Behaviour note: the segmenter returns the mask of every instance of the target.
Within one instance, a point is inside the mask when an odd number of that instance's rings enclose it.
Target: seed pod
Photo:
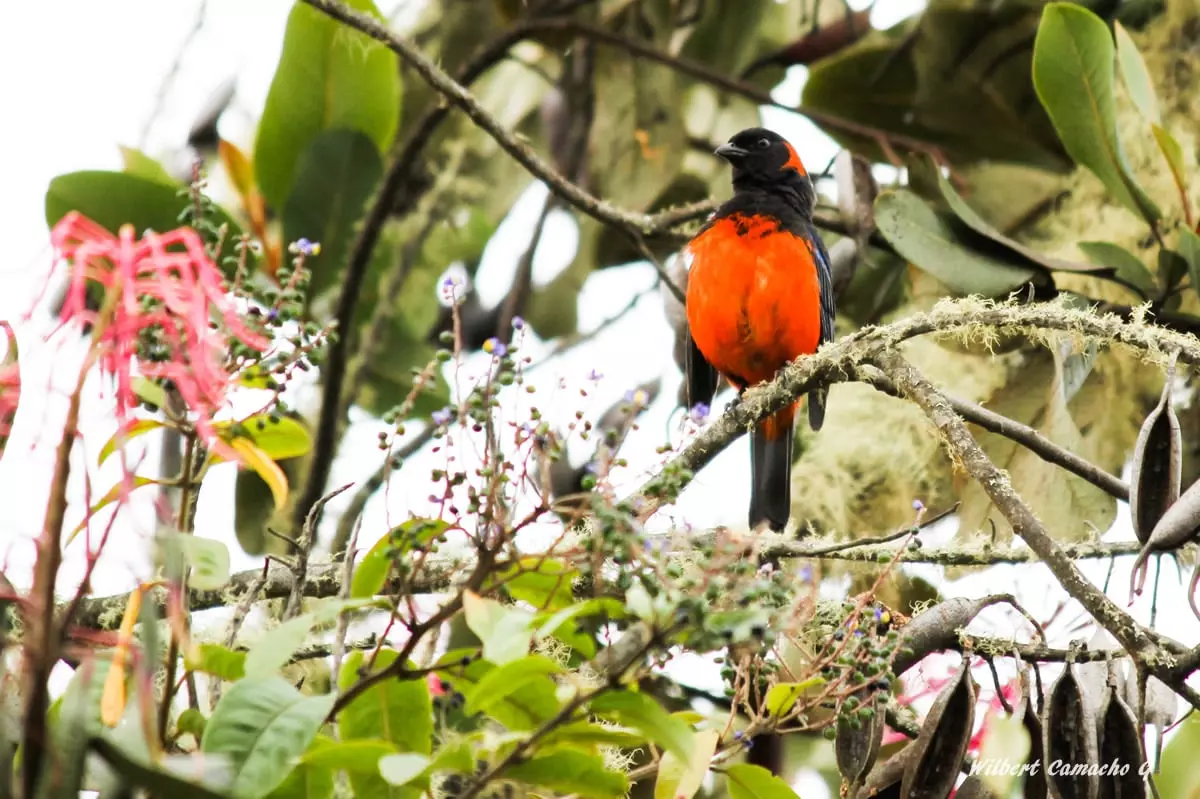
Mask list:
[[[1168,508],[1155,527],[1134,562],[1130,580],[1131,595],[1140,594],[1147,576],[1147,561],[1151,554],[1175,550],[1192,540],[1200,527],[1200,481],[1197,481],[1173,504]]]
[[[967,626],[984,608],[997,603],[1015,601],[1011,595],[997,594],[976,599],[958,598],[948,599],[929,608],[911,619],[901,630],[901,636],[891,670],[899,676],[933,652],[958,647],[958,630]]]
[[[835,743],[835,754],[839,771],[848,782],[855,783],[874,766],[882,740],[885,724],[884,702],[880,694],[875,694],[869,701],[874,711],[870,718],[865,720],[855,729],[843,718],[839,718]]]
[[[855,793],[853,786],[848,793],[848,799],[900,799],[902,781],[907,765],[916,752],[915,744],[909,744],[890,758],[876,765],[867,775],[861,787]]]
[[[1100,799],[1146,799],[1146,786],[1141,773],[1145,762],[1142,750],[1141,739],[1134,714],[1121,698],[1119,691],[1114,688],[1106,693],[1100,726],[1099,753],[1099,762],[1113,771],[1098,777]]]
[[[1023,792],[1024,799],[1046,799],[1048,795],[1045,767],[1043,728],[1032,691],[1031,670],[1038,668],[1034,666],[1022,672],[1022,697],[1018,706],[1014,708],[1014,713],[1020,715],[1030,740],[1030,749],[1026,762],[1032,764],[1039,764],[1037,770],[1026,774]]]
[[[959,787],[955,795],[955,799],[999,799],[978,776],[972,775],[967,778]]]
[[[1145,419],[1134,448],[1129,500],[1133,527],[1139,542],[1145,544],[1168,508],[1178,500],[1180,494],[1182,470],[1182,441],[1180,424],[1174,408],[1172,394],[1175,360],[1172,356],[1167,372],[1160,401]]]
[[[965,656],[957,674],[943,689],[934,702],[922,724],[918,738],[908,747],[915,750],[903,776],[901,795],[907,799],[946,799],[954,786],[972,734],[976,699],[975,685],[970,673],[969,659]]]
[[[1098,764],[1098,754],[1095,719],[1091,708],[1075,675],[1075,665],[1068,664],[1052,689],[1044,713],[1044,746],[1046,766],[1055,765],[1056,774],[1046,774],[1050,795],[1056,799],[1097,799],[1098,781],[1092,767]]]

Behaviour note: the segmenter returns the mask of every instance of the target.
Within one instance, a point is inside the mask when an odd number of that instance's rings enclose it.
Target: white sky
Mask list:
[[[53,176],[80,169],[121,169],[118,144],[137,145],[164,77],[194,22],[198,1],[124,0],[41,0],[8,4],[0,18],[0,103],[6,122],[0,130],[0,150],[6,157],[0,203],[0,239],[7,245],[0,269],[0,318],[20,323],[42,283],[49,259],[42,197]],[[247,148],[274,69],[290,4],[285,0],[208,0],[205,26],[190,48],[145,149],[157,156],[179,145],[206,96],[229,75],[237,74],[236,108],[222,120],[222,134]],[[631,387],[660,374],[665,378],[659,402],[643,417],[642,430],[625,453],[636,468],[654,463],[653,449],[665,439],[679,376],[671,360],[671,339],[656,292],[650,294],[620,323],[561,363],[540,371],[537,382],[549,389],[561,378],[569,389],[538,394],[539,405],[564,419],[577,408],[596,414]],[[48,327],[44,315],[18,328],[26,393],[14,438],[0,464],[0,554],[14,583],[25,584],[45,505],[52,462],[73,367],[39,356],[37,343]],[[676,507],[675,516],[698,526],[744,525],[748,449],[739,442],[701,472]],[[144,509],[123,515],[93,583],[96,593],[117,592],[148,576],[147,553],[153,518]],[[522,200],[491,243],[479,276],[484,302],[496,302],[506,288],[544,190],[535,186]],[[603,271],[590,278],[579,300],[581,329],[591,329],[653,283],[653,272],[645,264]],[[1058,599],[1043,568],[998,568],[949,590],[974,597],[994,590],[1013,591],[1028,600],[1034,614],[1045,617]],[[232,532],[233,466],[215,469],[201,496],[197,532],[229,543],[236,571],[260,563],[240,553]],[[387,529],[387,518],[422,512],[428,490],[419,480],[429,461],[404,469],[404,488],[393,487],[388,509],[379,497],[372,502],[364,521],[362,544],[368,544]],[[795,142],[809,164],[826,164],[837,147],[804,118],[766,108],[763,122]],[[377,424],[357,424],[350,435],[361,444],[336,463],[333,485],[363,478],[375,469]],[[536,259],[535,278],[540,284],[568,263],[574,232],[562,218],[552,220]],[[85,449],[90,460],[115,427],[107,406],[93,397],[84,410]],[[1181,609],[1161,617],[1160,627],[1183,641],[1200,641],[1200,624]],[[921,0],[887,0],[874,11],[876,26],[886,25],[918,8]],[[1160,608],[1187,608],[1174,568],[1165,570]],[[796,102],[805,72],[798,68],[776,92],[782,101]],[[577,391],[593,368],[606,375],[581,409]],[[79,544],[68,551],[66,583],[82,574]],[[1123,598],[1129,575],[1127,559],[1113,573],[1114,596]],[[97,496],[116,481],[115,469],[92,472]],[[1126,507],[1109,537],[1130,538]],[[1104,580],[1105,563],[1086,563],[1082,567],[1097,582]],[[711,672],[685,666],[691,681],[711,683]],[[910,570],[942,583],[941,569],[917,566]],[[1148,618],[1148,601],[1132,609],[1139,620]],[[76,479],[73,497],[82,498],[82,484]],[[823,788],[804,786],[816,798]],[[383,2],[385,13],[397,4]],[[29,34],[53,31],[52,37]]]

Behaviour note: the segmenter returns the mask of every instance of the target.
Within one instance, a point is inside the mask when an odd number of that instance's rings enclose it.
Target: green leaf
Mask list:
[[[595,598],[567,606],[551,614],[539,614],[537,618],[540,623],[535,633],[535,639],[540,641],[550,636],[555,636],[575,649],[579,649],[586,658],[594,655],[594,642],[590,636],[578,630],[577,620],[581,617],[598,615],[613,620],[624,618],[626,614],[625,607],[617,600],[610,598]]]
[[[1026,763],[1031,749],[1031,741],[1029,732],[1024,725],[1022,718],[1009,715],[999,715],[988,720],[985,734],[981,743],[979,755],[983,762],[1004,763]],[[1010,796],[1018,781],[1016,772],[1004,769],[983,769],[980,776],[981,781],[988,786],[993,794],[998,797]]]
[[[165,389],[158,383],[143,377],[139,376],[132,379],[131,386],[134,393],[139,399],[156,407],[161,408],[167,406],[167,398]]]
[[[539,746],[540,750],[548,750],[557,746],[593,751],[600,747],[614,747],[624,749],[640,748],[646,742],[646,736],[624,727],[605,726],[583,721],[579,721],[562,725],[544,737]]]
[[[972,248],[984,251],[998,247],[1014,255],[1018,262],[1023,259],[1028,262],[1022,265],[1037,268],[1076,272],[1100,272],[1105,270],[1091,265],[1074,263],[1052,257],[1024,245],[1000,232],[977,213],[957,192],[947,177],[939,169],[935,171],[939,192],[955,216],[972,232],[982,238],[976,242],[972,242],[970,235],[963,237],[968,243],[981,245]]]
[[[1084,241],[1077,245],[1087,258],[1094,263],[1115,268],[1115,277],[1120,280],[1135,287],[1143,299],[1148,299],[1156,293],[1158,287],[1154,276],[1138,257],[1121,246],[1107,242],[1095,241]]]
[[[1033,65],[1033,81],[1039,97],[1069,154],[1076,162],[1092,171],[1119,202],[1151,223],[1160,217],[1159,209],[1137,184],[1124,155],[1117,133],[1114,94],[1114,42],[1105,23],[1091,11],[1072,3],[1054,2],[1045,6],[1035,42]]]
[[[536,757],[506,769],[505,777],[549,789],[561,794],[578,794],[582,796],[604,799],[623,796],[628,789],[628,781],[624,774],[606,769],[602,757],[569,750],[563,750]]]
[[[526,683],[490,708],[489,715],[511,730],[526,731],[535,729],[553,717],[560,707],[554,682],[548,677]],[[463,668],[447,670],[441,677],[457,692],[466,696],[488,673],[498,668],[485,660],[474,660]],[[461,650],[446,653],[438,662],[447,664],[461,661],[463,654]]]
[[[202,642],[197,646],[198,660],[185,660],[185,665],[189,670],[198,671],[215,676],[223,680],[231,682],[242,679],[245,675],[246,652],[236,651],[214,643]]]
[[[512,598],[527,602],[540,610],[557,610],[571,604],[574,599],[572,587],[574,581],[579,575],[578,571],[561,561],[542,557],[525,557],[510,565],[496,576],[497,581],[502,582]]]
[[[379,760],[377,764],[378,771],[389,784],[395,786],[405,785],[422,775],[431,762],[428,756],[415,753],[398,753],[388,755]]]
[[[696,734],[694,747],[687,760],[681,759],[671,752],[665,752],[660,762],[654,789],[654,799],[691,799],[700,788],[720,739],[720,732],[716,730],[704,730]]]
[[[936,212],[909,190],[881,192],[875,203],[876,222],[879,230],[904,258],[961,295],[978,294],[990,298],[1002,296],[1035,278],[1037,271],[1028,267],[1015,265],[1012,261],[976,251],[964,245],[952,228],[952,220]]]
[[[483,643],[483,658],[494,664],[501,665],[525,656],[528,652],[533,636],[533,615],[518,608],[506,606],[495,600],[482,597],[471,591],[465,591],[463,603],[467,625]]]
[[[229,582],[231,568],[228,548],[223,542],[191,534],[177,534],[171,535],[171,540],[179,546],[187,563],[191,568],[189,583],[192,588],[205,591],[215,591],[225,586]]]
[[[178,189],[181,184],[173,178],[170,175],[162,164],[139,149],[120,145],[119,149],[121,153],[125,173],[134,175]]]
[[[125,446],[135,438],[153,430],[159,429],[165,426],[162,422],[152,419],[134,419],[122,429],[118,429],[102,447],[98,456],[98,466],[102,464],[121,447]]]
[[[278,786],[295,766],[295,761],[308,749],[336,700],[333,695],[304,696],[281,677],[272,676],[263,678],[247,678],[233,684],[221,698],[210,717],[202,743],[202,751],[213,754],[227,754],[233,759],[237,773],[232,792],[239,799],[257,799],[266,795]]]
[[[399,121],[400,82],[397,58],[386,46],[305,4],[295,2],[288,19],[281,56],[267,96],[255,144],[254,161],[259,187],[269,204],[283,209],[297,179],[301,157],[321,132],[336,129],[361,132],[367,136],[381,153],[389,147]],[[372,0],[348,0],[348,6],[384,21]]]
[[[379,151],[369,137],[355,130],[335,129],[323,132],[309,144],[300,160],[296,177],[283,212],[284,242],[291,242],[306,238],[321,245],[319,253],[306,259],[305,265],[310,271],[308,301],[319,297],[331,286],[340,286],[347,256],[355,237],[357,224],[365,214],[365,205],[382,176],[383,162]]]
[[[52,227],[72,210],[78,211],[116,235],[123,224],[131,224],[138,236],[148,229],[164,234],[182,226],[177,217],[191,201],[186,197],[177,196],[178,188],[133,174],[103,171],[82,171],[57,176],[50,182],[45,199],[45,212],[48,225]],[[229,225],[226,241],[235,240],[243,231],[223,209],[215,208],[210,219],[216,226]]]
[[[202,738],[204,730],[207,724],[207,718],[198,710],[194,708],[185,708],[176,719],[176,733],[180,735],[189,734],[193,736],[198,743]]]
[[[273,674],[290,660],[294,653],[306,643],[314,626],[330,623],[345,611],[366,606],[371,602],[354,599],[330,599],[322,602],[316,609],[288,620],[266,632],[249,650],[245,663],[245,671],[248,678],[261,678]]]
[[[528,655],[528,656],[509,662],[487,673],[465,696],[465,712],[469,715],[486,712],[497,703],[502,701],[525,685],[543,679],[548,675],[561,673],[562,669],[556,662],[540,655]]]
[[[775,716],[782,716],[787,714],[794,706],[797,700],[812,688],[823,685],[826,681],[820,677],[813,677],[801,682],[780,682],[771,686],[767,693],[764,703],[767,712]]]
[[[91,747],[124,781],[126,785],[143,788],[147,795],[178,797],[182,799],[226,799],[225,794],[207,787],[182,775],[173,774],[144,761],[140,758],[125,752],[107,738],[92,738]]]
[[[317,754],[337,744],[326,736],[317,735],[298,765],[290,772],[285,780],[269,794],[268,799],[332,799],[335,788],[336,769],[327,764],[313,762],[310,758],[314,758]]]
[[[372,774],[378,773],[381,758],[397,753],[396,745],[391,742],[379,739],[359,739],[334,742],[317,750],[311,750],[302,758],[302,762],[314,765],[322,765],[333,769]]]
[[[446,521],[423,518],[413,518],[393,528],[376,542],[356,566],[351,585],[351,597],[358,598],[372,597],[379,593],[385,584],[394,560],[403,556],[414,548],[425,548],[442,537],[450,526]]]
[[[672,716],[647,694],[622,691],[602,694],[590,702],[589,706],[592,713],[602,717],[610,717],[617,722],[641,731],[652,741],[667,751],[672,752],[683,761],[688,759],[694,745],[694,734],[690,727],[681,720]]]
[[[1181,199],[1185,212],[1190,212],[1190,200],[1187,193],[1187,176],[1182,147],[1171,133],[1159,125],[1152,125],[1152,132],[1156,142],[1167,161]]]
[[[731,799],[797,799],[796,793],[781,779],[773,775],[766,769],[759,766],[747,764],[738,764],[726,768],[727,784]]]
[[[407,680],[393,679],[376,684],[360,695],[338,714],[339,732],[344,740],[367,739],[380,739],[391,743],[400,751],[412,751],[428,755],[432,750],[433,724],[432,702],[426,680],[421,678]],[[344,691],[359,680],[359,671],[363,668],[366,655],[361,651],[354,651],[346,657],[338,677],[339,686]],[[375,659],[373,670],[378,671],[391,666],[399,654],[393,649],[381,649]]]
[[[1163,750],[1160,770],[1154,779],[1161,797],[1195,797],[1200,790],[1200,758],[1196,757],[1197,748],[1200,747],[1200,717],[1192,713],[1178,725],[1174,735]]]
[[[1180,229],[1178,248],[1179,255],[1186,261],[1188,274],[1190,278],[1193,292],[1200,294],[1200,237],[1184,224]]]
[[[1114,22],[1113,27],[1116,41],[1117,59],[1125,85],[1133,102],[1146,120],[1155,124],[1161,124],[1161,118],[1157,96],[1145,62],[1135,43],[1120,22]]]
[[[250,441],[270,459],[278,461],[304,456],[311,450],[312,440],[307,426],[301,420],[290,417],[264,413],[255,415],[236,423],[232,422],[221,422],[214,424],[214,430],[219,434]],[[214,461],[220,461],[215,456]]]

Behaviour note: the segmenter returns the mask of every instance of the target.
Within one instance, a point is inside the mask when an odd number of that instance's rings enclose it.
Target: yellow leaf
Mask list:
[[[247,438],[235,438],[229,444],[239,455],[243,464],[253,469],[267,484],[271,489],[277,511],[282,509],[286,503],[289,489],[287,477],[277,463],[270,458],[264,451]]]
[[[697,732],[694,738],[694,747],[686,763],[670,752],[665,752],[660,762],[655,786],[654,799],[691,799],[699,789],[706,774],[720,739],[719,731],[710,729]]]

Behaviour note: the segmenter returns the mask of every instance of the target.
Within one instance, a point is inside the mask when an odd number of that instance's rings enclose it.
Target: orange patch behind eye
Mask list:
[[[786,148],[789,154],[789,158],[781,168],[783,169],[790,168],[794,168],[801,176],[806,176],[807,172],[797,152],[790,143],[784,142]]]

